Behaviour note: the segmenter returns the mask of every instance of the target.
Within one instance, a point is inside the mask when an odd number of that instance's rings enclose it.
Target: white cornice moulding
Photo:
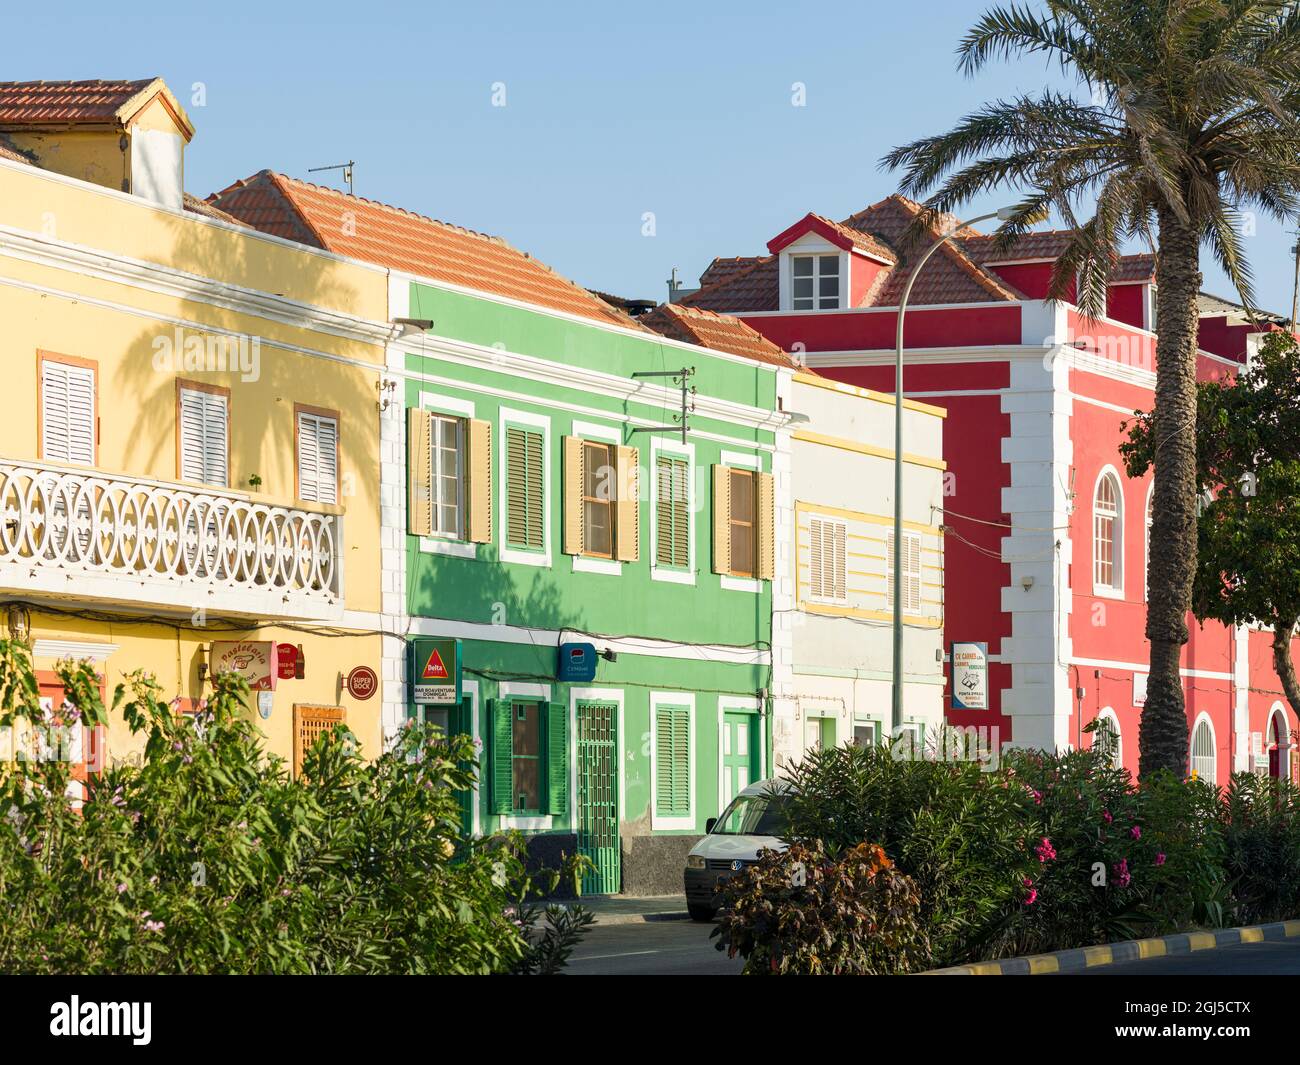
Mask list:
[[[63,241],[43,237],[0,224],[0,251],[9,257],[41,265],[61,269],[178,298],[199,302],[295,327],[299,327],[366,343],[381,344],[393,338],[394,328],[391,323],[367,319],[155,263]]]
[[[32,654],[36,657],[47,657],[59,660],[71,659],[75,661],[89,660],[96,662],[104,662],[119,649],[119,644],[51,639],[38,639],[34,642]]]

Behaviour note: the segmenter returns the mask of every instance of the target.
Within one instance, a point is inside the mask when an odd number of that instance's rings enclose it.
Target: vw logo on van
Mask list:
[[[744,866],[744,862],[740,859],[736,859],[731,862],[731,867],[732,871],[738,871],[742,870]]]

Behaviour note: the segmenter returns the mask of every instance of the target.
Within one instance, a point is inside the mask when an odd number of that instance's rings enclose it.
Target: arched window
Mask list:
[[[1203,713],[1197,721],[1193,731],[1191,747],[1191,770],[1199,779],[1211,784],[1216,784],[1216,747],[1213,727],[1208,717]]]
[[[1112,768],[1123,769],[1122,748],[1122,738],[1118,719],[1112,708],[1106,707],[1101,710],[1098,715],[1093,744],[1107,759]]]
[[[1108,468],[1099,478],[1095,489],[1093,503],[1093,533],[1094,591],[1118,592],[1122,587],[1122,495],[1118,476]]]
[[[1149,578],[1151,534],[1154,509],[1154,480],[1148,490],[1146,503],[1145,518],[1144,559],[1143,591],[1145,600],[1149,595]]]
[[[1276,778],[1290,779],[1290,739],[1286,715],[1280,704],[1275,704],[1269,716],[1267,743],[1269,762],[1269,775]]]

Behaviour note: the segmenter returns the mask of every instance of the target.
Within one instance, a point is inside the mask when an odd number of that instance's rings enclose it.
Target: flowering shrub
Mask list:
[[[786,839],[832,862],[867,845],[878,845],[920,894],[915,914],[922,934],[908,941],[907,958],[875,959],[873,971],[902,971],[1091,945],[1108,941],[1239,922],[1276,920],[1300,916],[1300,793],[1288,783],[1238,776],[1224,794],[1206,782],[1158,775],[1140,788],[1093,749],[1057,755],[1013,751],[988,772],[973,762],[897,758],[888,747],[834,749],[811,753],[789,775],[797,793],[788,801]],[[798,928],[807,926],[806,903],[778,890],[741,889],[726,902],[742,908],[722,918],[720,946],[741,953],[769,950],[786,906],[800,913]],[[836,920],[850,920],[846,906],[819,909],[818,935],[834,938]]]
[[[889,975],[923,965],[930,953],[918,916],[920,897],[914,881],[898,872],[881,847],[865,844],[843,850],[832,859],[819,844],[795,844],[785,852],[763,851],[758,862],[728,880],[722,890],[722,916],[713,933],[732,955],[745,956],[745,973],[800,975]]]
[[[145,742],[143,765],[113,768],[92,776],[79,810],[65,796],[71,771],[66,760],[24,758],[0,767],[0,895],[8,910],[0,928],[0,972],[16,973],[447,973],[555,971],[591,918],[578,912],[541,914],[530,900],[552,886],[557,873],[539,883],[525,872],[521,839],[507,837],[481,842],[463,837],[457,793],[472,783],[473,749],[467,737],[444,738],[431,730],[408,728],[393,749],[371,763],[363,760],[350,733],[340,727],[321,738],[306,757],[299,779],[291,779],[282,760],[267,756],[246,709],[247,684],[232,674],[219,674],[200,714],[180,716],[162,702],[152,679],[137,673],[117,689],[111,706]],[[44,723],[29,659],[21,645],[0,641],[0,726],[40,727]],[[63,663],[58,669],[75,716],[91,724],[108,719],[90,666]]]

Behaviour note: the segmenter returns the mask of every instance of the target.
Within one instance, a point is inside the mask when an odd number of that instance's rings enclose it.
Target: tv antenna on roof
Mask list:
[[[348,186],[349,195],[353,195],[353,168],[355,164],[355,160],[350,160],[346,163],[314,168],[309,168],[308,172],[320,172],[336,170],[343,170],[343,179]]]

